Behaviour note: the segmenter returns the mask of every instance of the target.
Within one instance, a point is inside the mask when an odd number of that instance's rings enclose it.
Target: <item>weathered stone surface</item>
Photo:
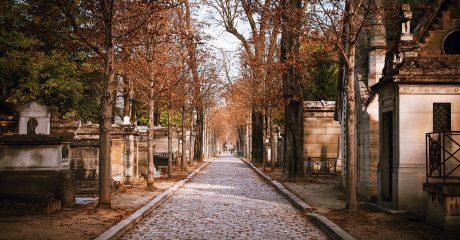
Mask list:
[[[230,157],[219,159],[209,164],[207,168],[164,204],[122,237],[122,239],[252,239],[326,239],[325,235],[299,212],[286,200],[261,179],[240,160]]]
[[[5,213],[50,213],[62,207],[60,206],[69,207],[75,204],[73,181],[72,172],[69,170],[61,170],[57,171],[49,170],[12,170],[6,171],[4,170],[0,172],[0,201],[0,212]],[[59,199],[59,204],[54,201]]]
[[[456,233],[460,233],[459,226],[460,228],[460,186],[454,183],[449,184],[437,183],[424,183],[424,190],[428,192],[427,222],[434,225],[442,228],[449,232]]]
[[[34,134],[32,135],[16,135],[0,136],[0,170],[7,169],[69,169],[69,144],[72,138],[64,135],[60,136],[55,136],[39,134]]]

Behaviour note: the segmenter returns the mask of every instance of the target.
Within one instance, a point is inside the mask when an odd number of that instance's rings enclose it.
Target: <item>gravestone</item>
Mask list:
[[[19,128],[18,130],[19,134],[50,134],[50,123],[51,113],[49,107],[34,101],[21,106],[17,109],[19,116]]]

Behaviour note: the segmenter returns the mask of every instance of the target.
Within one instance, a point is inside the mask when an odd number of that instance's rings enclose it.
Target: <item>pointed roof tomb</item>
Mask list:
[[[35,101],[33,101],[16,108],[19,116],[19,125],[18,134],[50,134],[50,124],[51,112],[49,107]]]

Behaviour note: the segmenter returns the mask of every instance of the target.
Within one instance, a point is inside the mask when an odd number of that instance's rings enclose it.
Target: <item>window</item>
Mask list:
[[[433,132],[450,132],[451,130],[451,103],[433,103]]]
[[[445,54],[460,54],[460,29],[455,29],[457,30],[452,31],[449,33],[448,33],[443,42],[443,50]]]

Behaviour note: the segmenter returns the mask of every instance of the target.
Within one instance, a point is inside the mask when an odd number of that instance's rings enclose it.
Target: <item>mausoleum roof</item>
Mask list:
[[[400,64],[393,64],[393,71],[388,71],[380,81],[372,87],[372,90],[376,90],[389,83],[396,83],[403,84],[407,83],[414,84],[446,84],[450,85],[455,84],[460,84],[460,56],[440,56],[438,57],[412,57],[403,59]]]

